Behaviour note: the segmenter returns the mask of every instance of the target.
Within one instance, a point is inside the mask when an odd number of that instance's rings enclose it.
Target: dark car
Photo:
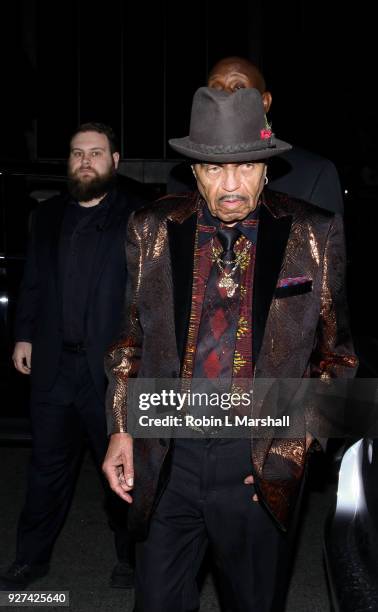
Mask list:
[[[328,519],[325,530],[325,560],[334,610],[338,612],[373,612],[378,611],[378,439],[362,438],[350,446],[346,451],[342,459],[335,505]]]
[[[29,394],[29,377],[20,374],[14,369],[11,359],[13,348],[13,330],[18,290],[23,273],[31,216],[38,203],[65,190],[66,184],[66,167],[62,164],[31,164],[27,166],[3,163],[0,167],[0,216],[1,220],[0,241],[0,395],[1,399],[0,416],[0,438],[4,439],[24,438],[29,436],[28,408]]]

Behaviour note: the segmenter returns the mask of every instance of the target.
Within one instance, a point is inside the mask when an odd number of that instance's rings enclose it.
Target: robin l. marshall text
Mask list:
[[[226,415],[221,418],[210,416],[195,417],[189,414],[180,416],[174,415],[168,415],[164,417],[153,417],[146,415],[139,416],[138,422],[141,427],[290,427],[290,415],[285,415],[279,418],[274,418],[270,416],[262,418],[256,418],[245,416],[234,416]]]

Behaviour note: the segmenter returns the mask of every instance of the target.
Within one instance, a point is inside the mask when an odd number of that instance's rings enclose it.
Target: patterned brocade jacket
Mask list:
[[[262,195],[256,253],[252,320],[255,379],[349,378],[354,376],[357,366],[350,334],[345,293],[345,264],[344,237],[341,217],[282,194],[265,189]],[[203,204],[200,194],[196,193],[169,196],[134,213],[130,219],[127,235],[128,282],[125,315],[121,335],[105,356],[105,365],[109,381],[107,396],[108,433],[127,432],[127,386],[130,377],[157,378],[179,377],[184,353],[190,313],[197,212]],[[305,436],[282,440],[267,433],[264,438],[251,438],[251,455],[256,487],[260,500],[280,527],[286,531],[295,505],[305,466]],[[147,535],[149,519],[169,474],[170,439],[135,439],[134,444],[135,485],[129,515],[130,527],[138,539]],[[261,406],[255,405],[254,412],[261,412]],[[304,429],[312,430],[306,421]]]

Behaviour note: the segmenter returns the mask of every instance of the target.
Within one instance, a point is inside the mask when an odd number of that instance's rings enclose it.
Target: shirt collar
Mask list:
[[[68,203],[72,205],[83,211],[90,213],[91,212],[108,210],[111,202],[113,198],[113,189],[111,189],[100,201],[97,205],[88,208],[80,205],[78,201],[71,197],[70,198]]]
[[[217,218],[212,216],[206,203],[204,202],[198,213],[198,245],[201,247],[212,238],[214,237],[219,228],[223,226],[222,222]],[[256,244],[257,236],[257,230],[260,207],[260,200],[255,210],[250,213],[243,221],[238,222],[236,226],[239,230],[248,240],[254,244]]]

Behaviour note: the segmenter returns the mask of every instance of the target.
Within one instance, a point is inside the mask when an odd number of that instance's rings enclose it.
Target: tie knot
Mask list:
[[[228,256],[231,260],[232,259],[231,255],[233,255],[233,249],[235,244],[241,233],[237,227],[231,227],[229,228],[220,228],[217,233],[218,238],[221,244],[223,249],[222,258],[223,259]]]

